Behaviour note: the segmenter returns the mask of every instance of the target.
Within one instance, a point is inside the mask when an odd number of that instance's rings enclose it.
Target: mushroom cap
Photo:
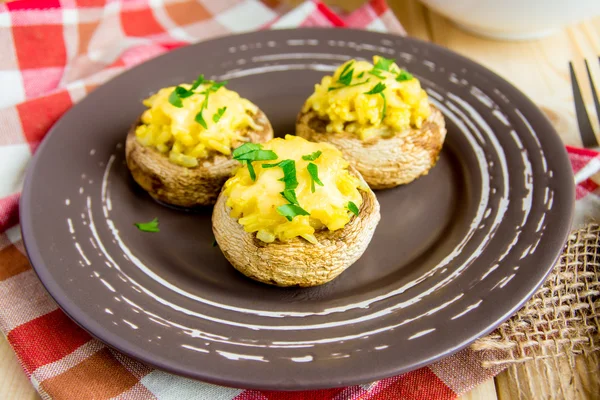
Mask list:
[[[126,141],[126,159],[128,167],[135,181],[155,199],[159,201],[170,205],[187,208],[210,205],[214,204],[225,181],[232,175],[239,162],[227,156],[213,151],[207,158],[199,159],[199,165],[192,168],[177,165],[170,161],[167,154],[163,154],[154,148],[144,146],[137,141],[135,131],[140,121],[137,121],[129,130]],[[251,142],[258,143],[263,143],[273,138],[273,132],[270,122],[260,109],[254,117],[255,123],[260,126],[261,130],[244,129],[243,134],[248,136]]]
[[[307,287],[321,285],[334,279],[361,257],[371,240],[380,218],[379,204],[374,193],[370,190],[361,192],[363,200],[358,216],[354,216],[342,229],[331,231],[326,229],[314,232],[319,244],[312,244],[298,237],[286,242],[276,241],[272,243],[265,243],[256,238],[256,234],[246,232],[236,219],[230,216],[230,209],[226,205],[227,197],[221,192],[214,208],[212,218],[213,232],[220,248],[227,259],[238,271],[255,280],[265,283],[280,286],[294,286]],[[363,179],[354,168],[350,167],[351,174]]]
[[[432,114],[424,121],[421,129],[408,129],[395,133],[389,138],[381,137],[366,141],[360,140],[355,134],[347,132],[337,133],[330,133],[326,132],[327,121],[322,120],[314,111],[302,112],[298,115],[295,134],[313,142],[328,142],[340,149],[344,156],[361,174],[372,189],[385,189],[408,183],[423,175],[427,174],[437,161],[446,135],[445,121],[441,111],[431,104]]]

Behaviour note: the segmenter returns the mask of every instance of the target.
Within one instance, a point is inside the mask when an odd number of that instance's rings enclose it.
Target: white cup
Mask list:
[[[490,38],[505,40],[527,40],[540,38],[549,35],[565,26],[600,14],[600,0],[421,0],[427,6],[450,19],[463,29],[478,35]]]

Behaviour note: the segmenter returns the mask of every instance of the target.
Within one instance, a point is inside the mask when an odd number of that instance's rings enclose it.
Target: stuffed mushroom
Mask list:
[[[202,75],[192,84],[184,84],[174,87],[163,88],[143,102],[147,108],[128,133],[126,141],[126,161],[134,180],[156,200],[174,206],[189,208],[214,204],[223,184],[233,173],[239,163],[231,158],[232,150],[242,144],[266,142],[274,136],[269,120],[257,106],[224,87],[225,82],[206,81]]]
[[[437,161],[446,135],[445,121],[442,114],[429,100],[418,79],[406,71],[399,68],[393,60],[375,56],[372,62],[350,60],[339,67],[332,76],[325,76],[320,83],[315,85],[315,91],[306,101],[297,118],[296,134],[309,140],[317,142],[328,142],[339,148],[345,157],[362,175],[372,189],[382,189],[408,183],[421,176],[427,174]]]
[[[235,150],[233,156],[243,164],[232,177],[226,182],[214,208],[212,218],[214,234],[219,247],[231,264],[244,275],[261,282],[279,286],[316,286],[330,281],[359,259],[369,244],[380,218],[379,205],[375,196],[361,176],[343,157],[341,152],[330,144],[310,142],[298,137],[289,135],[284,138],[276,138],[262,145],[246,144]]]

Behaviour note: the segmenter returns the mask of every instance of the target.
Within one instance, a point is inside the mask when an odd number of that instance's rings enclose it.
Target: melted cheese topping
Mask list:
[[[194,119],[200,111],[206,95],[201,93],[211,85],[204,83],[195,90],[195,94],[182,100],[183,108],[174,107],[168,100],[175,87],[163,88],[142,103],[149,108],[144,112],[141,118],[142,124],[137,127],[136,132],[137,139],[142,145],[155,148],[162,153],[167,154],[171,162],[187,167],[194,167],[198,165],[198,159],[205,158],[211,151],[230,156],[233,146],[244,140],[242,131],[247,128],[259,129],[252,117],[258,112],[258,108],[248,100],[240,97],[238,93],[222,87],[215,92],[210,92],[207,105],[202,114],[207,126],[207,130]],[[214,117],[222,107],[228,107],[216,123]],[[189,90],[191,85],[183,83],[182,87]]]
[[[387,71],[379,69],[375,70],[373,64],[365,61],[350,60],[339,67],[332,76],[325,76],[320,83],[315,85],[315,90],[305,103],[303,111],[314,110],[321,119],[328,120],[327,132],[332,133],[348,132],[357,134],[361,140],[367,140],[378,137],[385,137],[412,127],[419,129],[431,113],[427,94],[421,87],[419,80],[405,73],[393,62]],[[347,73],[350,69],[354,69],[350,83],[345,85],[337,81],[343,72]],[[386,84],[382,94],[365,94],[379,83]],[[378,63],[379,57],[375,56],[373,60],[374,64]],[[379,77],[369,72],[375,72]],[[385,115],[383,115],[385,101]]]
[[[284,241],[300,236],[313,243],[317,242],[314,234],[317,229],[328,229],[333,231],[343,228],[354,215],[346,207],[351,200],[360,209],[362,197],[358,189],[369,190],[360,180],[349,173],[348,168],[349,164],[342,156],[341,152],[330,144],[309,142],[299,137],[287,135],[285,139],[275,138],[263,145],[263,149],[275,151],[279,159],[272,161],[257,161],[252,163],[256,173],[256,180],[252,181],[247,166],[241,167],[225,184],[224,195],[228,197],[226,205],[231,208],[231,217],[236,218],[246,231],[251,233],[256,232],[259,239],[265,242],[272,242],[276,239]],[[280,179],[284,176],[282,168],[262,168],[262,164],[279,162],[288,159],[295,161],[298,186],[295,191],[299,205],[311,215],[297,215],[290,222],[276,211],[278,207],[289,203],[281,194],[286,186]],[[306,168],[311,161],[318,166],[318,176],[323,186],[315,185],[315,192],[311,192],[311,176]],[[321,150],[321,155],[314,161],[303,160],[302,156],[308,155]]]

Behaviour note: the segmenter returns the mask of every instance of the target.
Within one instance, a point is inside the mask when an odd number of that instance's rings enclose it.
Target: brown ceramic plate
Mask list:
[[[563,145],[545,117],[522,93],[486,69],[445,49],[412,39],[354,30],[299,29],[261,32],[226,37],[179,49],[128,71],[99,88],[70,110],[56,125],[40,147],[27,174],[21,204],[22,230],[27,251],[40,280],[67,314],[96,337],[124,353],[165,370],[211,382],[245,388],[294,389],[325,388],[366,382],[415,369],[459,350],[507,319],[541,284],[559,254],[569,230],[574,200],[571,170]],[[295,116],[319,79],[349,57],[370,58],[377,53],[394,59],[419,77],[436,105],[445,113],[448,129],[447,142],[437,166],[425,177],[403,187],[377,192],[383,216],[368,250],[360,260],[330,284],[310,289],[284,289],[258,284],[236,272],[213,244],[209,209],[193,214],[162,207],[133,183],[124,162],[123,145],[128,128],[144,108],[140,101],[161,87],[192,80],[200,73],[220,80],[229,79],[229,87],[255,102],[270,118],[277,135],[294,132]],[[132,224],[159,217],[161,233],[142,233]]]

